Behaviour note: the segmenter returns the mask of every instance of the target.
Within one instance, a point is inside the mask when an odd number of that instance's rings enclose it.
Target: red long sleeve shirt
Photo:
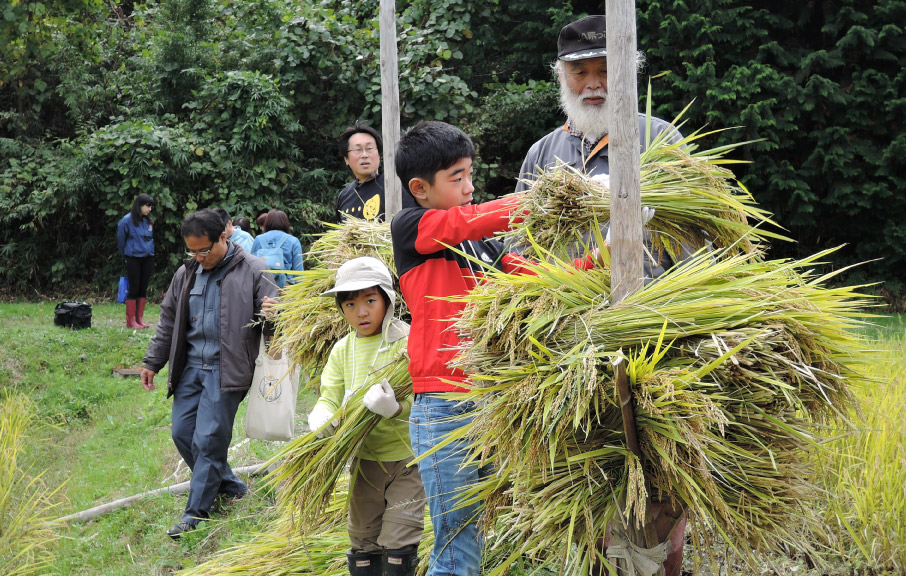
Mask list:
[[[505,273],[525,272],[525,260],[513,253],[506,253],[502,242],[491,237],[494,233],[508,229],[510,213],[518,201],[514,196],[485,203],[441,210],[418,207],[403,210],[393,218],[391,228],[394,256],[402,292],[412,317],[408,346],[410,361],[409,369],[415,393],[462,391],[468,377],[464,372],[447,367],[456,354],[454,348],[461,343],[452,326],[463,308],[461,304],[448,301],[445,297],[464,295],[476,285],[476,278],[482,277],[481,267],[446,246],[451,246]]]

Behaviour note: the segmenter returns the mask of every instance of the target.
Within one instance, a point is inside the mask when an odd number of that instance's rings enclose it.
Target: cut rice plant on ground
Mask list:
[[[58,489],[46,485],[40,474],[25,467],[22,456],[25,450],[26,433],[37,424],[32,405],[23,397],[0,391],[0,573],[9,576],[25,576],[43,573],[51,564],[53,557],[52,542],[56,525],[56,493]]]
[[[341,511],[346,503],[345,492],[341,488],[324,516],[334,519],[322,524],[311,532],[301,532],[289,516],[281,515],[273,519],[257,533],[249,534],[247,540],[221,550],[199,565],[179,572],[179,576],[234,576],[251,574],[274,576],[303,575],[339,576],[348,573],[345,552],[349,545],[345,519]]]

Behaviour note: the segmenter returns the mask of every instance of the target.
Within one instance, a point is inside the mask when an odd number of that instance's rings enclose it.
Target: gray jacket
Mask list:
[[[560,161],[589,176],[609,175],[609,146],[605,146],[590,158],[585,158],[582,139],[571,134],[565,126],[557,129],[542,138],[532,145],[523,162],[515,191],[522,192],[528,189],[540,171],[549,169]],[[658,277],[675,264],[667,253],[657,254],[652,253],[650,235],[646,233],[644,241],[646,252],[643,261],[646,284],[652,279]],[[661,133],[671,131],[667,141],[674,143],[682,140],[682,136],[670,123],[655,117],[651,117],[651,132],[650,137],[652,141]],[[647,118],[645,114],[639,113],[640,152],[644,152],[647,148],[646,128]],[[601,225],[601,236],[605,236],[609,227],[609,221]],[[692,253],[691,247],[683,246],[684,258]],[[591,236],[587,234],[585,245],[591,245]]]
[[[523,162],[515,192],[524,192],[530,185],[530,181],[534,180],[539,171],[550,168],[559,160],[590,176],[610,174],[609,163],[609,146],[605,146],[583,165],[584,150],[581,138],[572,135],[562,127],[543,137],[531,146]],[[651,140],[663,132],[672,131],[668,141],[675,143],[682,139],[681,135],[670,123],[655,117],[651,117]],[[646,136],[646,115],[639,112],[640,149],[643,153],[647,149]],[[528,184],[522,180],[527,178]]]
[[[250,388],[262,333],[261,305],[265,296],[275,298],[278,293],[272,274],[264,272],[266,266],[263,260],[251,256],[241,250],[236,250],[221,281],[220,332],[220,388],[222,392],[243,391]],[[169,362],[168,397],[172,395],[186,364],[186,329],[188,313],[188,295],[195,279],[199,264],[193,259],[185,262],[174,275],[161,306],[159,322],[143,361],[147,369],[158,372]],[[264,322],[264,334],[273,335],[273,325]]]

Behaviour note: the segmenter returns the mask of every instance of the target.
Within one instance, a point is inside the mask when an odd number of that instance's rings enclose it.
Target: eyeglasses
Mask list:
[[[199,256],[203,257],[207,257],[211,252],[214,246],[218,242],[214,241],[208,249],[198,251],[186,250],[185,253],[189,258],[195,258]]]
[[[350,154],[353,154],[357,156],[370,155],[377,151],[377,148],[373,146],[371,146],[364,148],[349,149],[346,151]]]

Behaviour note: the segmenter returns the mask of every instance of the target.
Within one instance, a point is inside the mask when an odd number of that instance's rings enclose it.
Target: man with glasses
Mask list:
[[[355,179],[344,188],[338,196],[336,208],[341,219],[347,215],[366,220],[385,219],[384,175],[379,172],[382,138],[375,129],[363,124],[357,123],[345,129],[338,139],[339,152],[343,157],[346,164],[352,171]],[[404,190],[402,200],[402,208],[416,207],[415,199]]]
[[[171,436],[180,454],[192,471],[189,494],[183,516],[166,533],[175,540],[208,517],[217,497],[228,500],[242,498],[249,489],[229,468],[227,459],[235,415],[251,384],[260,338],[273,336],[273,324],[263,321],[262,304],[277,296],[277,288],[263,261],[245,252],[228,240],[221,215],[213,210],[205,209],[190,215],[183,221],[181,229],[188,258],[174,275],[161,306],[156,332],[145,355],[141,383],[149,391],[154,390],[154,376],[169,362],[168,397],[173,396]]]

